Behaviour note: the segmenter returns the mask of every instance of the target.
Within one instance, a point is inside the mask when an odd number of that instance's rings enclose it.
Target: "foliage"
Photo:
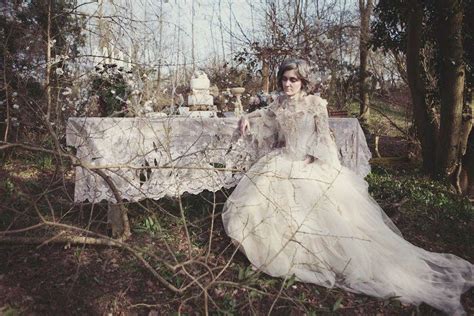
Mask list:
[[[379,0],[374,10],[374,19],[372,23],[371,28],[373,35],[371,40],[371,44],[374,49],[380,48],[386,51],[392,51],[406,53],[407,47],[407,19],[409,7],[406,0]],[[436,5],[436,1],[419,1],[423,6],[424,13],[423,22],[424,27],[422,30],[423,34],[422,39],[425,50],[424,58],[431,63],[435,70],[440,66],[436,63],[439,61],[437,47],[435,43],[437,38],[438,32],[437,26],[439,19],[443,18],[443,14]],[[462,32],[464,49],[465,53],[464,60],[466,64],[466,83],[471,87],[474,83],[474,46],[473,42],[474,36],[474,22],[470,19],[468,13],[463,20]],[[464,13],[474,12],[474,1],[468,0],[466,1],[461,1]]]
[[[371,43],[374,48],[381,48],[385,51],[400,51],[404,53],[406,52],[406,22],[405,20],[407,8],[403,0],[394,0],[390,1],[384,0],[380,0],[374,9],[374,19],[371,26],[372,34]]]
[[[161,227],[159,221],[156,216],[148,216],[143,219],[143,221],[138,224],[134,230],[137,232],[142,233],[146,233],[152,236],[153,236],[161,231]]]
[[[6,178],[2,180],[2,184],[4,191],[7,196],[11,196],[14,192],[15,188],[15,186],[11,180],[10,178]]]
[[[98,111],[101,116],[109,116],[117,112],[124,111],[127,105],[126,101],[132,89],[127,84],[124,72],[116,67],[105,65],[105,67],[94,73],[91,79],[92,83],[90,93],[99,97]]]
[[[401,169],[397,171],[393,170],[389,170],[382,167],[374,167],[372,172],[367,178],[370,193],[377,199],[386,203],[406,201],[404,208],[414,213],[430,215],[436,214],[445,218],[453,217],[459,221],[470,221],[474,219],[474,205],[466,198],[461,198],[453,192],[449,184],[429,179],[423,176],[419,170],[405,170]]]
[[[45,244],[41,247],[11,247],[8,251],[16,252],[24,248],[23,255],[8,255],[10,265],[0,262],[0,272],[4,273],[6,279],[19,278],[14,284],[30,284],[33,273],[35,282],[41,283],[40,293],[35,292],[31,301],[20,302],[18,308],[36,312],[39,300],[52,295],[56,289],[66,292],[70,287],[70,278],[75,276],[74,295],[68,304],[75,308],[85,301],[97,303],[98,300],[115,300],[123,302],[122,310],[139,303],[162,306],[165,314],[180,308],[184,312],[202,311],[204,298],[200,294],[202,289],[192,280],[197,278],[202,286],[208,286],[209,313],[245,313],[251,305],[256,314],[267,313],[271,305],[275,304],[274,311],[309,315],[333,312],[371,314],[381,310],[391,314],[409,313],[411,307],[341,291],[298,282],[294,276],[283,279],[268,276],[254,270],[244,255],[237,251],[226,235],[220,219],[220,210],[228,194],[207,192],[197,195],[185,194],[179,199],[146,200],[133,203],[126,203],[135,233],[126,245],[138,249],[145,259],[161,277],[179,287],[191,282],[192,286],[182,293],[173,293],[154,280],[140,262],[132,258],[122,249],[107,247],[59,246]],[[412,169],[375,167],[368,179],[375,198],[383,204],[384,209],[408,199],[402,209],[406,224],[400,226],[405,235],[428,236],[438,233],[444,238],[436,241],[446,253],[458,246],[457,255],[473,241],[462,222],[472,222],[474,212],[466,200],[460,201],[445,184],[428,180]],[[65,179],[66,185],[48,170],[37,168],[44,157],[44,153],[21,161],[4,170],[10,173],[0,185],[0,190],[18,192],[18,197],[5,196],[5,211],[0,218],[1,229],[16,229],[36,224],[36,206],[45,218],[100,233],[105,231],[106,203],[76,203],[66,197],[73,192],[70,178]],[[39,176],[27,179],[37,184],[33,187],[17,175],[20,164],[25,171],[38,170]],[[52,228],[30,231],[27,236],[52,237],[61,232]],[[27,281],[20,278],[20,270],[26,270]],[[185,222],[179,217],[180,207],[184,208]],[[53,302],[52,308],[59,308],[63,302]],[[35,262],[34,269],[25,269],[31,262]],[[189,230],[189,242],[184,233],[185,227]],[[104,305],[96,304],[102,312]],[[46,273],[37,274],[37,268]],[[179,268],[170,269],[170,264]],[[412,226],[416,222],[423,226]],[[86,297],[83,301],[77,297]]]
[[[250,265],[246,267],[240,265],[239,267],[238,265],[238,277],[237,277],[239,281],[242,281],[254,275],[254,272],[251,265]]]
[[[381,0],[375,8],[375,17],[372,27],[374,35],[372,41],[373,48],[405,53],[407,58],[407,77],[410,85],[414,114],[414,121],[418,138],[421,144],[421,151],[423,162],[423,171],[435,178],[450,178],[453,182],[462,184],[457,186],[458,193],[467,193],[472,190],[473,183],[472,174],[472,165],[468,164],[472,146],[466,146],[467,138],[471,132],[471,124],[466,124],[470,118],[460,112],[471,113],[470,103],[472,98],[473,72],[472,65],[473,47],[472,43],[473,24],[468,17],[473,8],[473,1],[422,1],[391,1]],[[466,152],[458,148],[469,148]]]
[[[261,4],[261,10],[264,16],[260,21],[260,27],[252,34],[243,34],[243,47],[235,54],[234,59],[237,63],[244,65],[250,72],[256,74],[269,82],[269,92],[277,90],[276,77],[277,66],[286,58],[300,58],[308,60],[316,73],[317,92],[327,92],[326,97],[340,108],[345,107],[345,102],[353,98],[352,87],[354,83],[351,79],[355,68],[354,52],[357,48],[358,31],[355,25],[357,17],[350,9],[350,5],[338,4],[334,1],[327,1],[324,6],[314,2],[309,2],[303,5],[298,2],[267,2]],[[339,95],[332,95],[337,91]]]
[[[404,0],[390,1],[381,0],[374,9],[374,14],[375,18],[372,23],[371,28],[373,35],[371,39],[371,44],[373,49],[380,49],[386,53],[390,51],[396,54],[401,54],[405,55],[407,50],[407,18],[409,8]],[[426,92],[428,104],[439,111],[439,98],[437,69],[439,68],[438,59],[439,52],[435,41],[436,32],[434,28],[427,27],[423,29],[422,42],[423,52],[420,57],[423,61],[424,68],[421,74],[427,88]],[[435,24],[433,14],[427,14],[424,17],[423,25],[429,25]]]
[[[70,89],[76,58],[79,53],[79,47],[85,42],[82,30],[83,19],[72,14],[76,2],[71,0],[37,1],[16,0],[7,2],[2,9],[3,17],[0,21],[1,34],[0,49],[0,58],[4,66],[5,88],[0,93],[0,102],[6,105],[0,108],[0,119],[2,123],[7,117],[6,106],[11,111],[9,119],[17,137],[32,138],[30,130],[34,131],[35,137],[44,132],[41,122],[45,111],[46,97],[44,84],[46,77],[46,69],[48,65],[51,69],[50,82],[52,101],[57,104],[62,91]],[[50,34],[51,58],[47,60],[48,24],[50,24]],[[54,112],[58,119],[55,123],[60,124],[61,106],[57,105]],[[0,131],[3,137],[5,125],[1,124]],[[48,13],[50,9],[50,23],[48,21]],[[49,2],[52,7],[47,7]]]
[[[371,101],[371,113],[368,120],[367,129],[370,135],[397,137],[406,137],[410,130],[412,125],[412,113],[406,109],[408,105],[404,104],[395,104],[389,99],[378,97],[374,97]],[[348,104],[347,108],[350,115],[357,117],[359,113],[359,105],[356,101]],[[407,93],[403,89],[401,93]],[[400,93],[398,92],[393,92],[393,94]]]
[[[6,65],[9,69],[18,71],[19,75],[35,79],[39,79],[38,67],[45,61],[46,31],[48,27],[48,2],[51,2],[51,23],[52,57],[55,61],[60,63],[66,59],[74,59],[79,53],[78,49],[84,40],[82,32],[82,20],[76,16],[70,14],[75,5],[75,1],[67,0],[45,1],[35,1],[18,0],[9,2],[4,9],[5,19],[1,20],[0,25],[3,29],[2,38],[2,49],[0,53],[8,62]]]
[[[0,313],[4,316],[18,316],[22,314],[21,311],[21,310],[15,308],[7,305],[7,306],[0,307]]]
[[[246,87],[248,83],[252,81],[254,75],[248,67],[232,66],[228,63],[208,67],[208,72],[209,78],[211,83],[216,85],[220,90],[233,87]]]
[[[26,294],[10,291],[23,300],[17,313],[43,312],[45,307],[51,313],[77,312],[108,313],[106,300],[110,298],[118,312],[152,314],[151,306],[159,306],[164,314],[178,310],[181,314],[203,312],[203,301],[209,302],[210,314],[226,313],[232,314],[268,312],[269,306],[275,306],[273,312],[285,314],[311,314],[338,312],[374,314],[387,306],[385,302],[297,282],[294,276],[284,280],[267,276],[253,270],[245,256],[233,247],[222,226],[220,211],[228,194],[207,192],[197,195],[186,194],[179,198],[125,203],[135,235],[124,244],[137,250],[150,266],[145,266],[122,248],[87,246],[72,247],[68,242],[56,248],[53,244],[70,235],[93,237],[97,234],[106,234],[107,203],[74,203],[72,166],[51,153],[16,151],[18,161],[10,167],[2,165],[0,177],[1,214],[0,226],[3,231],[34,227],[21,236],[48,239],[37,247],[12,247],[4,251],[6,260],[0,260],[0,274],[5,286],[39,284],[28,289]],[[55,102],[60,111],[63,104],[70,115],[84,115],[86,105],[97,95],[100,101],[102,115],[109,115],[128,106],[133,95],[144,94],[136,103],[142,105],[154,98],[144,95],[157,87],[146,84],[156,80],[147,69],[131,74],[111,65],[87,74],[76,80],[73,76],[71,61],[81,44],[80,19],[72,20],[72,1],[52,1],[55,6],[53,17],[53,36],[56,41],[53,47],[53,83]],[[0,22],[6,31],[1,54],[5,61],[10,95],[8,99],[14,117],[20,118],[19,126],[25,135],[43,135],[49,126],[36,123],[43,117],[44,99],[44,6],[48,1],[16,1],[9,3],[11,14]],[[284,58],[291,47],[299,57],[314,58],[323,70],[333,70],[335,100],[350,100],[357,75],[355,66],[338,55],[338,47],[347,52],[356,33],[348,22],[318,21],[315,16],[303,15],[296,25],[291,25],[295,20],[284,17],[289,11],[285,10],[283,15],[273,16],[275,41],[275,61]],[[403,212],[423,223],[432,216],[453,226],[459,222],[472,221],[473,212],[468,201],[458,199],[445,184],[426,180],[417,173],[376,168],[368,178],[371,191],[377,199],[388,206],[403,203]],[[211,82],[224,87],[242,85],[250,92],[259,92],[261,60],[256,56],[272,46],[273,41],[262,40],[235,57],[234,66],[217,64],[210,72]],[[170,292],[152,276],[151,270],[175,286],[190,285],[183,293]],[[34,144],[49,149],[54,148],[50,137],[43,137]],[[161,83],[174,94],[178,81],[177,77]],[[33,227],[44,219],[63,227],[47,226]],[[15,308],[0,304],[0,313],[15,313]],[[65,293],[71,303],[61,300],[63,296],[53,294],[57,291]],[[79,304],[94,308],[89,310],[75,311]],[[40,301],[56,296],[49,307]],[[399,314],[409,308],[397,306],[393,314]],[[464,242],[456,239],[445,250]],[[402,115],[397,108],[394,114],[401,121]],[[457,232],[446,232],[446,236],[454,236]],[[171,76],[172,69],[161,74]],[[165,94],[164,89],[155,93]],[[28,141],[37,139],[25,137]]]

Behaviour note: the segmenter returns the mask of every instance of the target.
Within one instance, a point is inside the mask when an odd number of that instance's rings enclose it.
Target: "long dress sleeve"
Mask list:
[[[246,141],[250,142],[257,152],[257,156],[261,156],[269,152],[275,148],[281,146],[281,143],[284,142],[282,134],[280,131],[280,125],[276,116],[275,111],[278,107],[278,102],[274,102],[267,107],[247,114],[244,118],[248,120],[250,124],[250,131],[246,138]]]
[[[275,149],[257,161],[247,172],[227,200],[222,213],[223,224],[227,234],[237,242],[253,266],[272,276],[288,277],[294,275],[298,280],[328,287],[336,286],[349,291],[382,298],[395,297],[405,303],[418,304],[425,302],[451,315],[466,315],[460,300],[460,295],[474,285],[474,265],[454,255],[433,253],[416,246],[403,239],[398,230],[368,193],[366,180],[345,167],[341,167],[337,157],[337,150],[329,129],[326,101],[313,95],[291,99],[285,98],[274,112],[279,127],[277,131],[285,136],[285,146]],[[317,160],[309,164],[304,162],[305,155],[313,155]]]
[[[327,105],[327,101],[317,96],[310,96],[307,105],[313,115],[314,124],[314,128],[311,135],[308,139],[306,145],[306,153],[311,156],[317,159],[336,167],[340,167],[340,163],[338,157],[336,145],[330,131],[329,127]]]

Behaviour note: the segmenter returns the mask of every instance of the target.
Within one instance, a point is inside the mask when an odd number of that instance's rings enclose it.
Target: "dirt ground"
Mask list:
[[[163,315],[175,314],[179,310],[185,314],[203,314],[202,298],[186,302],[180,297],[163,288],[134,258],[116,249],[96,247],[34,246],[9,246],[1,245],[0,250],[1,257],[0,268],[0,314],[5,315]],[[286,297],[305,298],[306,312],[301,306],[282,298],[276,305],[274,309],[275,314],[295,315],[306,314],[308,310],[313,310],[315,315],[329,314],[339,299],[341,303],[335,314],[346,315],[442,315],[426,305],[421,305],[418,310],[412,306],[407,306],[394,302],[388,302],[335,289],[331,291],[316,285],[296,283],[286,290]],[[216,288],[213,292],[215,300],[220,298],[220,311],[214,309],[213,313],[224,314],[265,314],[273,303],[273,299],[261,297],[250,302],[244,287],[221,294]],[[472,289],[463,296],[463,303],[471,316],[474,312],[474,290]],[[264,281],[274,287],[273,292],[278,292],[280,286],[278,279],[274,284],[271,277],[262,276],[262,285],[257,288],[266,289]],[[249,265],[244,256],[240,256],[234,261],[245,266]],[[234,269],[234,274],[230,273],[223,278],[237,281],[237,273]],[[423,239],[423,235],[414,238]],[[273,289],[267,289],[270,294]]]
[[[183,297],[166,289],[129,253],[115,248],[100,246],[79,246],[49,243],[41,245],[0,244],[0,315],[165,315],[181,313],[186,314],[204,314],[203,300],[201,296],[194,297],[192,292]],[[279,279],[261,275],[253,287],[262,293],[251,291],[249,287],[231,288],[213,288],[210,293],[218,306],[211,305],[210,312],[214,314],[265,314],[271,309],[277,315],[326,315],[330,314],[351,315],[441,315],[425,304],[418,308],[395,301],[380,300],[335,289],[329,290],[315,285],[296,282],[287,286]],[[458,245],[447,242],[437,234],[437,226],[422,230],[402,220],[394,219],[408,240],[429,250],[453,253],[472,261],[474,257],[474,250],[468,245]],[[218,216],[216,225],[211,266],[222,264],[231,253],[230,241],[225,234]],[[241,267],[248,267],[249,263],[243,254],[238,253],[234,259],[235,264],[221,277],[225,280],[239,282]],[[391,156],[406,151],[406,145],[399,139],[382,139],[381,149],[382,155]],[[134,233],[129,243],[138,247],[159,242],[156,238]],[[469,315],[474,315],[474,288],[463,296],[463,303]],[[206,240],[205,233],[201,239]]]

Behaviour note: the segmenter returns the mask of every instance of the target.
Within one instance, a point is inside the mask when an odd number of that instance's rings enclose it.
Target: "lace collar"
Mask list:
[[[305,97],[307,96],[306,92],[303,91],[293,96],[282,95],[280,98],[279,107],[282,109],[286,109],[290,110],[295,111],[299,108],[298,104],[301,106],[304,102]]]

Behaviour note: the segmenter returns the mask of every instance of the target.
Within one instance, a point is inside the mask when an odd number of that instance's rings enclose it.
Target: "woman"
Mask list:
[[[431,253],[413,245],[403,239],[399,231],[368,193],[366,182],[350,170],[340,165],[335,144],[329,132],[326,101],[317,96],[307,95],[309,68],[303,60],[286,60],[280,67],[278,74],[278,84],[283,94],[266,109],[254,112],[239,122],[241,134],[268,129],[275,130],[273,150],[254,164],[230,196],[224,208],[223,221],[227,234],[237,242],[255,267],[270,275],[279,277],[295,275],[297,279],[329,287],[335,286],[354,292],[385,298],[397,296],[403,302],[415,304],[425,302],[449,314],[465,314],[459,296],[474,285],[474,266],[455,255]]]

